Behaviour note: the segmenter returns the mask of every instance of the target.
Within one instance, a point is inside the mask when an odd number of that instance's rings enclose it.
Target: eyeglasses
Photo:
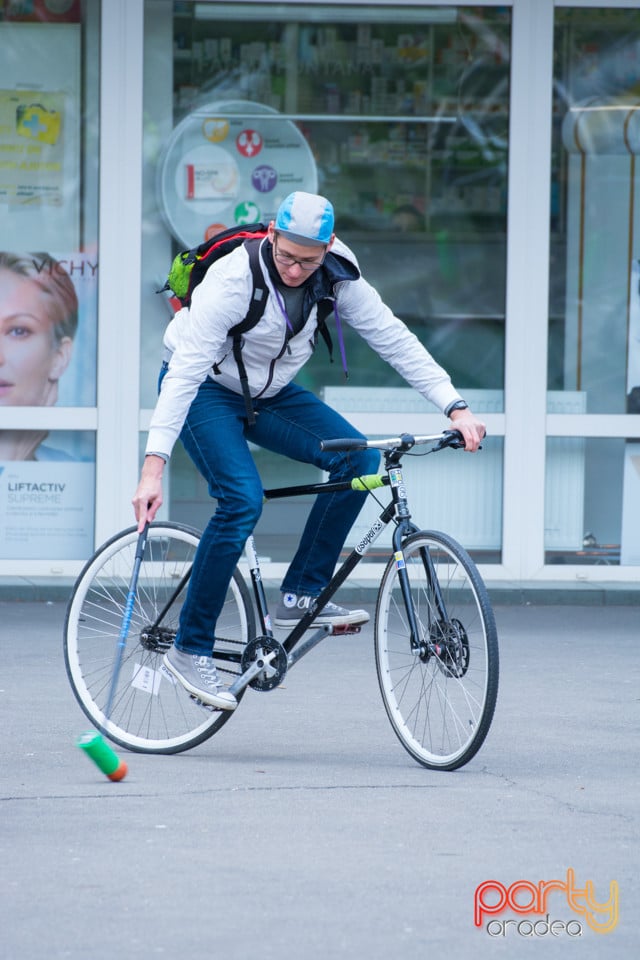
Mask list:
[[[323,252],[321,259],[319,260],[309,258],[303,259],[296,258],[288,253],[279,251],[277,247],[277,239],[274,238],[273,246],[274,256],[277,262],[284,266],[289,267],[297,265],[304,271],[310,272],[321,266],[326,255],[326,246]]]

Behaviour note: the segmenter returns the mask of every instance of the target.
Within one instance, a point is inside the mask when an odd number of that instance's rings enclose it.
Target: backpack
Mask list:
[[[255,414],[249,389],[248,378],[242,357],[242,335],[256,325],[264,314],[268,296],[268,290],[259,262],[259,250],[261,242],[267,234],[267,227],[260,222],[224,230],[195,247],[177,254],[172,263],[165,285],[159,292],[172,292],[183,307],[189,307],[194,288],[201,282],[210,266],[220,258],[227,255],[242,244],[246,245],[253,282],[253,291],[249,308],[246,317],[228,331],[233,343],[232,352],[237,365],[249,425],[255,424]],[[331,336],[326,324],[326,319],[333,309],[331,301],[323,300],[318,303],[317,321],[319,330],[328,347],[330,358],[333,363]]]
[[[173,260],[165,285],[160,292],[171,291],[177,298],[183,307],[190,305],[193,290],[203,279],[209,267],[217,260],[231,252],[245,241],[253,238],[261,240],[267,235],[267,228],[262,222],[239,227],[232,227],[222,231],[196,247],[179,253]],[[255,286],[266,290],[259,267],[257,256],[251,256],[251,251],[257,248],[258,244],[249,246],[251,270]],[[255,321],[259,320],[265,305]]]

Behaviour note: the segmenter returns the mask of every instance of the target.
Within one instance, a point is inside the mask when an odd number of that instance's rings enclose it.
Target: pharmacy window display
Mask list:
[[[0,11],[0,216],[3,226],[0,269],[0,559],[85,559],[93,548],[95,468],[95,434],[74,423],[74,414],[96,406],[98,253],[97,162],[98,79],[95,52],[98,45],[99,4],[94,0],[59,3],[36,0],[32,3],[5,3]]]
[[[281,200],[293,190],[319,191],[333,200],[338,235],[354,250],[364,275],[373,277],[381,297],[440,360],[463,390],[482,390],[494,409],[503,409],[507,180],[511,11],[506,8],[273,4],[232,4],[174,4],[170,29],[157,27],[151,2],[146,2],[146,140],[144,178],[146,225],[143,235],[142,335],[145,346],[141,376],[141,406],[153,407],[158,370],[146,357],[160,355],[160,341],[172,307],[156,295],[175,252],[195,245],[224,228],[271,219]],[[390,390],[403,410],[409,401],[395,372],[377,359],[355,333],[345,331],[350,388]],[[172,463],[171,517],[195,523],[206,497],[177,459]],[[303,373],[303,384],[318,392],[345,387],[341,363],[328,364],[319,349]],[[502,536],[499,519],[488,537],[494,557]],[[173,72],[167,77],[165,49],[171,44]],[[502,490],[494,484],[495,512],[499,516]],[[281,552],[276,538],[269,550]]]

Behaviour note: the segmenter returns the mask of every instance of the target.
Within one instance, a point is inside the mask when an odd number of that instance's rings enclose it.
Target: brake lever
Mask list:
[[[457,430],[445,430],[441,439],[434,448],[435,452],[449,446],[454,449],[464,448],[465,444],[462,434]]]

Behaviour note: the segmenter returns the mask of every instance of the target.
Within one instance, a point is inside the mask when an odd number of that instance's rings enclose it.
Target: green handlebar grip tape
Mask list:
[[[110,779],[115,781],[123,779],[127,771],[127,766],[125,762],[120,760],[118,756],[106,742],[100,733],[90,732],[81,737],[78,741],[78,745],[96,764],[101,771]]]
[[[384,479],[382,475],[366,475],[352,479],[351,484],[352,489],[355,490],[364,492],[376,489],[384,486]]]

